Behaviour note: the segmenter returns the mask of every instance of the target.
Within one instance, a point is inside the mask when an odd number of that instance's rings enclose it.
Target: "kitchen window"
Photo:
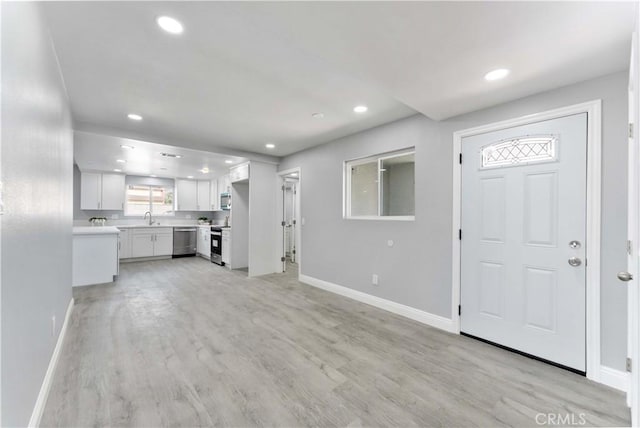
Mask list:
[[[345,162],[344,217],[348,219],[383,220],[414,220],[415,216],[415,150],[412,148],[399,151],[381,154]]]
[[[159,216],[174,216],[174,186],[160,185],[127,184],[126,191],[125,216],[143,216],[147,211],[151,212],[154,217]]]

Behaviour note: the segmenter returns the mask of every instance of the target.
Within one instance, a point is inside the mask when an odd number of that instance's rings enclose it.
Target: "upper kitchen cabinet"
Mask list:
[[[230,193],[231,191],[231,187],[230,176],[231,175],[227,174],[218,178],[218,192],[219,194]]]
[[[249,178],[249,173],[250,173],[249,169],[250,167],[249,163],[243,163],[245,164],[238,165],[230,169],[229,177],[230,177],[230,183],[248,182]]]
[[[125,190],[125,176],[120,174],[81,173],[81,209],[86,210],[123,210],[124,206]]]
[[[203,180],[198,181],[192,180],[176,180],[177,200],[176,211],[210,211],[214,208],[211,207],[211,182]]]
[[[198,188],[197,181],[189,180],[176,180],[177,201],[176,210],[179,211],[198,211]]]
[[[208,211],[212,210],[211,206],[210,195],[210,191],[211,185],[210,181],[197,181],[197,211]]]
[[[102,174],[102,210],[124,210],[125,194],[126,190],[125,183],[125,176],[120,174]]]
[[[211,211],[220,210],[219,205],[220,201],[218,189],[218,180],[215,179],[210,181],[210,207]]]

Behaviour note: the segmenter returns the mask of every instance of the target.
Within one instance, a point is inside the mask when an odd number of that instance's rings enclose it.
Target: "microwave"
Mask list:
[[[222,210],[230,210],[231,208],[231,194],[229,193],[222,193],[220,196],[220,206]]]

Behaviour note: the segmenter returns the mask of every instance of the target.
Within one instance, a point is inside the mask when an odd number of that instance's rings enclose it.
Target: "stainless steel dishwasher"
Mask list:
[[[173,258],[189,256],[195,256],[197,248],[197,227],[175,227],[173,230]]]

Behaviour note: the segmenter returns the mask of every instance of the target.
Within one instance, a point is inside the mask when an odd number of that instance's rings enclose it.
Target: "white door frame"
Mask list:
[[[452,319],[454,326],[453,331],[460,334],[460,316],[457,309],[460,304],[461,278],[461,243],[459,239],[459,230],[461,226],[461,174],[460,155],[462,151],[462,139],[467,137],[581,113],[587,113],[587,164],[586,217],[586,289],[586,377],[599,383],[601,378],[600,369],[600,293],[601,193],[601,100],[595,100],[578,104],[453,132],[453,217],[452,240],[453,244],[452,265]]]
[[[296,228],[297,232],[295,237],[296,241],[296,258],[298,266],[298,276],[302,275],[302,222],[301,224],[302,214],[301,202],[302,196],[302,176],[301,167],[296,167],[281,171],[279,170],[277,174],[280,179],[278,183],[278,190],[283,183],[285,176],[294,173],[298,174],[298,179],[296,205],[296,213],[295,217],[296,221]],[[277,205],[280,210],[282,206],[282,192],[279,191],[278,201]],[[281,243],[282,227],[278,225],[278,237],[277,243]],[[282,267],[282,262],[280,262],[280,252],[278,252],[277,261]],[[281,219],[282,215],[280,213],[277,218]],[[281,268],[276,272],[282,272]]]

